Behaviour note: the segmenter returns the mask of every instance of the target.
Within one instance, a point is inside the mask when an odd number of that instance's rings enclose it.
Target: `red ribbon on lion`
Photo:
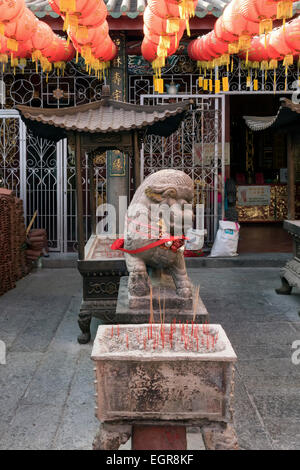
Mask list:
[[[118,250],[126,253],[133,254],[137,254],[148,250],[164,244],[170,241],[174,242],[171,247],[171,250],[175,252],[184,244],[184,240],[188,239],[186,238],[188,237],[172,236],[171,237],[162,239],[160,239],[145,246],[134,250],[128,250],[124,248],[124,239],[122,238],[117,239],[111,246],[112,251],[113,250]]]

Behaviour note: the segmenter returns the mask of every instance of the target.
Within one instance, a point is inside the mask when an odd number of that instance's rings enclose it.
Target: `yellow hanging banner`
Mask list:
[[[222,88],[224,92],[230,91],[229,90],[229,83],[228,76],[224,76],[226,77],[222,77]]]

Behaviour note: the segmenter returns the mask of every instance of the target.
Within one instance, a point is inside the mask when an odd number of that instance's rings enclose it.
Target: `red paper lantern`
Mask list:
[[[267,50],[265,46],[264,39],[264,37],[262,42],[260,37],[254,37],[251,42],[251,45],[248,53],[248,57],[249,61],[254,62],[258,62],[267,61],[269,58]]]
[[[284,35],[286,44],[292,49],[296,52],[300,52],[300,16],[299,16],[285,25],[285,31]]]
[[[18,51],[13,53],[13,56],[19,58],[30,58],[33,50],[33,48],[31,40],[27,40],[29,41],[23,41],[19,43]]]
[[[246,20],[258,23],[258,29],[255,33],[263,34],[264,32],[268,32],[272,30],[272,22],[276,17],[277,6],[268,1],[254,0],[238,0],[238,5],[240,13]]]
[[[157,35],[162,35],[167,34],[167,20],[160,17],[159,17],[152,12],[150,8],[146,8],[145,12],[144,13],[144,24],[147,26],[148,30]]]
[[[172,9],[178,8],[179,12],[179,16],[183,19],[187,19],[194,15],[198,0],[186,0],[182,1],[174,0],[165,0],[168,7],[172,12]]]
[[[103,0],[98,0],[97,5],[94,9],[90,11],[84,3],[83,9],[80,13],[75,15],[77,19],[76,23],[80,26],[89,26],[93,27],[98,26],[103,23],[106,19],[107,15],[107,9],[105,4]],[[54,12],[65,18],[66,15],[62,13],[64,12],[59,8],[60,3],[59,0],[48,0]],[[71,21],[71,26],[76,26]],[[80,5],[78,3],[77,7],[78,9]]]
[[[54,34],[51,28],[45,23],[39,20],[36,32],[34,33],[32,37],[32,41],[33,49],[42,51],[42,50],[46,49],[51,46],[54,36]]]
[[[278,60],[282,60],[286,56],[291,54],[294,52],[288,45],[285,40],[285,36],[283,28],[281,28],[272,31],[267,37],[266,46],[268,55],[272,59]]]
[[[180,31],[177,36],[177,39],[175,35],[164,35],[165,38],[167,38],[170,44],[168,48],[168,52],[170,50],[177,49],[179,42],[182,37],[184,31]],[[147,38],[158,47],[160,43],[160,41],[161,35],[158,35],[150,31],[146,25],[144,24],[143,30],[144,32],[145,38]]]
[[[152,62],[157,58],[157,44],[155,44],[147,37],[146,36],[143,40],[141,47],[141,51],[144,58],[151,63]]]
[[[25,1],[23,0],[3,0],[0,4],[0,22],[6,22],[11,21],[15,19],[24,11],[25,7]]]
[[[67,44],[67,41],[65,39],[61,38],[54,34],[51,44],[47,48],[42,50],[43,56],[47,58],[51,62],[66,62],[70,60],[74,57],[75,53],[74,48],[71,44]]]
[[[211,31],[211,32],[207,34],[205,39],[204,42],[204,47],[207,48],[207,52],[213,57],[218,57],[226,53],[228,53],[228,44],[223,41],[217,39],[214,30]]]
[[[188,55],[192,60],[197,60],[197,58],[195,50],[195,42],[196,40],[190,42],[187,49]]]
[[[222,40],[229,43],[232,43],[238,40],[238,35],[226,29],[226,28],[223,21],[223,16],[219,17],[221,18],[218,18],[214,26],[215,36],[216,34],[217,39]]]
[[[210,61],[217,56],[212,56],[205,47],[205,36],[200,37],[196,39],[197,40],[192,41],[190,47],[188,48],[188,52],[191,58],[198,61]]]
[[[61,11],[59,7],[59,1],[53,0],[48,0],[49,3],[52,9],[56,14],[61,15]]]
[[[269,0],[269,3],[273,3],[276,7],[277,8],[277,12],[276,17],[279,19],[283,19],[285,22],[285,19],[290,18],[293,16],[293,1],[297,1],[295,0]]]
[[[118,51],[116,46],[109,36],[107,36],[102,43],[98,45],[94,48],[92,50],[94,57],[104,62],[113,60],[116,56]]]
[[[5,25],[5,37],[12,38],[18,41],[28,41],[37,30],[38,24],[38,20],[32,12],[27,8],[15,19],[16,20],[11,21]]]
[[[171,18],[180,18],[180,11],[184,11],[178,7],[183,6],[183,2],[180,2],[176,0],[148,0],[147,4],[153,13],[158,16],[164,19]],[[189,0],[190,9],[195,9],[199,0]]]
[[[105,4],[103,0],[99,0],[99,3],[96,9],[91,12],[90,14],[79,17],[78,24],[84,26],[92,26],[94,27],[99,26],[106,20],[107,16],[107,9]]]
[[[82,45],[90,44],[94,45],[98,44],[100,45],[103,41],[108,36],[109,30],[108,24],[106,20],[105,22],[98,26],[93,28],[88,28],[87,35],[85,38],[79,38],[77,35],[76,29],[72,27],[69,27],[68,32],[69,35],[73,42],[75,46],[75,48],[77,44]]]
[[[236,8],[236,4],[235,1],[231,1],[225,9],[222,15],[222,18],[223,24],[226,30],[231,32],[232,33],[236,36],[240,36],[245,29],[247,21],[239,12]]]
[[[0,54],[8,54],[9,52],[8,48],[7,47],[7,40],[4,36],[0,36]]]
[[[83,17],[90,15],[94,11],[96,10],[99,2],[99,0],[70,0],[68,1],[64,0],[63,2],[60,0],[48,0],[52,8],[56,13],[61,14],[67,13],[71,15],[79,15]]]
[[[149,8],[152,12],[155,15],[163,19],[165,19],[173,17],[179,17],[179,10],[178,3],[176,4],[172,4],[166,1],[158,0],[148,0],[147,4]]]
[[[68,43],[65,41],[64,40],[65,44],[64,49],[63,56],[62,60],[65,62],[68,62],[72,60],[75,56],[76,51],[75,50],[72,43]]]
[[[5,26],[10,22],[17,19],[19,15],[21,15],[25,9],[25,1],[23,0],[2,0],[0,4],[0,34],[4,35]]]

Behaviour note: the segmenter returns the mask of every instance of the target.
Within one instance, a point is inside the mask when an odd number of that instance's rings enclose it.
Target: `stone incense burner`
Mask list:
[[[234,364],[237,358],[221,325],[171,324],[149,324],[138,325],[99,326],[91,357],[95,361],[96,389],[96,415],[102,424],[94,443],[94,449],[116,449],[131,436],[132,427],[138,423],[151,424],[197,425],[201,427],[206,449],[234,449],[238,447],[232,424],[232,408],[234,373]]]

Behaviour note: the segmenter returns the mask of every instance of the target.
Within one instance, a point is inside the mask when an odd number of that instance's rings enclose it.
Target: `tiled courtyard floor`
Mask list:
[[[93,365],[90,358],[92,344],[80,346],[76,339],[78,333],[77,318],[81,298],[81,279],[76,269],[43,269],[35,272],[18,282],[17,288],[0,297],[0,340],[7,342],[7,365],[0,365],[0,449],[90,449],[98,424],[94,414]],[[291,359],[293,342],[300,339],[300,293],[296,291],[290,296],[278,296],[273,289],[279,286],[279,268],[202,268],[190,270],[192,279],[201,285],[201,296],[210,314],[210,323],[221,323],[239,357],[236,376],[236,407],[235,419],[240,447],[244,449],[300,449],[300,365],[293,365]],[[97,321],[93,320],[93,336],[97,327]]]

